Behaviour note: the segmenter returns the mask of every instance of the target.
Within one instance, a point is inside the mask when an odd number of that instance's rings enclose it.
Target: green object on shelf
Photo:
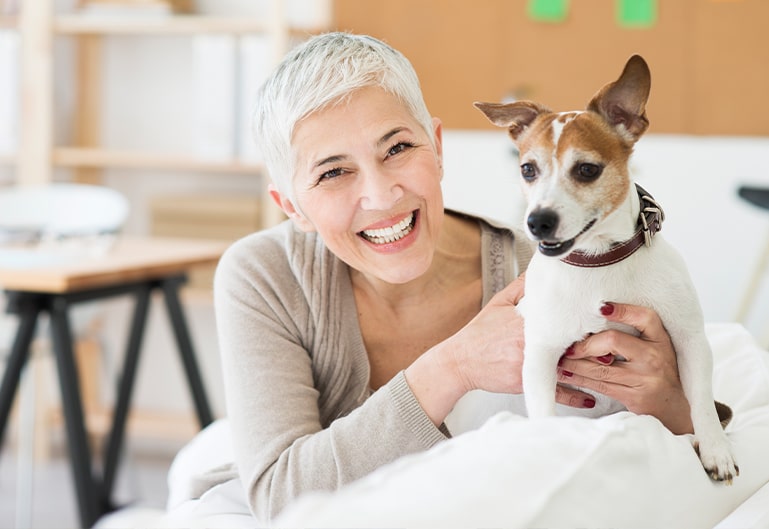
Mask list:
[[[624,27],[637,28],[646,28],[651,27],[656,23],[657,17],[657,0],[617,0],[617,16],[619,24]]]
[[[530,0],[528,4],[528,14],[533,20],[547,22],[561,22],[565,20],[568,12],[568,0]]]

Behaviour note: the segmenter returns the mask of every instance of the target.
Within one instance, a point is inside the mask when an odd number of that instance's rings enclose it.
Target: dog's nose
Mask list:
[[[543,240],[551,239],[555,232],[558,226],[559,218],[556,212],[551,209],[539,209],[531,212],[527,219],[527,225],[531,234],[538,239]]]

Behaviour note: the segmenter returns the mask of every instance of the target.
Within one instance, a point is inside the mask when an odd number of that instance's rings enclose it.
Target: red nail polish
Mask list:
[[[602,356],[596,357],[597,360],[602,363],[607,365],[612,363],[613,361],[613,355],[610,353],[608,353]]]
[[[559,358],[558,362],[558,366],[561,366],[563,363],[563,357],[562,357],[560,358]]]
[[[560,372],[566,377],[572,377],[573,375],[573,373],[569,371],[563,370]]]
[[[574,355],[575,353],[574,346],[573,344],[569,346],[565,352],[565,356],[570,357]]]
[[[600,310],[603,316],[608,316],[614,313],[615,308],[613,304],[609,303],[605,303],[601,306]]]
[[[585,400],[584,398],[583,404],[585,408],[589,408],[591,409],[595,407],[596,402],[595,400],[590,398],[586,398]]]

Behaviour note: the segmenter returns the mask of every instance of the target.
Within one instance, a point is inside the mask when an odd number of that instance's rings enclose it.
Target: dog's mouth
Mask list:
[[[577,238],[584,234],[586,232],[596,223],[596,219],[593,219],[573,238],[563,241],[540,241],[538,245],[539,252],[548,257],[553,257],[561,255],[569,251],[575,243]]]

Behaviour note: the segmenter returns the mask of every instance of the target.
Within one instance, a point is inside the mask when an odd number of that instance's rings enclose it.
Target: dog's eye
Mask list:
[[[602,166],[596,164],[588,163],[581,163],[576,166],[575,171],[575,176],[578,180],[585,181],[590,181],[594,180],[599,177],[602,172]]]
[[[536,176],[536,168],[534,164],[530,163],[525,163],[521,165],[521,174],[524,179],[528,181],[533,180]]]

